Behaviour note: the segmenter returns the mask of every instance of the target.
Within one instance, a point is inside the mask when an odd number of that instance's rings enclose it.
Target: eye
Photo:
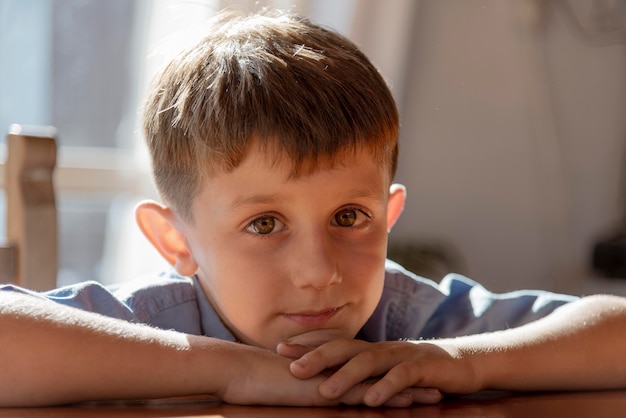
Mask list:
[[[262,235],[266,235],[277,232],[283,228],[285,225],[273,216],[265,215],[255,219],[247,226],[246,231],[256,234]]]
[[[333,220],[335,225],[342,227],[352,227],[357,226],[370,219],[371,217],[363,211],[359,209],[353,208],[347,208],[341,210],[334,215]]]

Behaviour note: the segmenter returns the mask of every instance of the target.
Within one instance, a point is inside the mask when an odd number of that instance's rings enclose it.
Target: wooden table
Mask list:
[[[626,417],[626,390],[620,391],[526,394],[484,393],[462,398],[448,398],[436,405],[419,405],[403,409],[352,407],[314,408],[261,407],[228,405],[206,400],[202,401],[148,402],[96,404],[68,407],[9,409],[0,409],[0,417],[69,417],[201,417],[250,418],[322,418],[326,417],[359,418],[450,417],[588,417],[596,418],[609,417]]]

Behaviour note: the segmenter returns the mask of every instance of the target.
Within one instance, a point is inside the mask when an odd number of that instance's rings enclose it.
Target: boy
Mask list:
[[[352,404],[405,406],[418,402],[436,403],[444,393],[469,393],[487,388],[511,390],[590,389],[626,387],[626,300],[614,296],[575,297],[528,291],[497,296],[464,278],[452,274],[439,285],[414,276],[385,259],[387,235],[403,209],[405,188],[392,184],[397,158],[398,115],[391,94],[375,68],[353,44],[340,36],[294,16],[267,14],[248,18],[220,15],[204,40],[173,60],[156,80],[145,105],[144,128],[152,158],[154,178],[165,205],[147,201],[137,207],[136,218],[142,231],[176,271],[110,289],[89,282],[41,295],[9,285],[0,294],[0,406],[39,406],[91,400],[167,397],[210,393],[230,403],[302,405]]]

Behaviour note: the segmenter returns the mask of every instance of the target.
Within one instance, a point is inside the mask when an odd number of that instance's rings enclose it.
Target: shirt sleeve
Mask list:
[[[516,327],[546,316],[562,306],[579,298],[578,297],[536,290],[522,290],[500,294],[491,292],[475,281],[457,274],[449,274],[439,283],[416,276],[395,263],[389,261],[386,267],[385,286],[381,300],[375,312],[360,333],[359,337],[372,341],[395,340],[404,338],[419,339],[445,338],[482,333]]]
[[[130,308],[120,300],[108,289],[99,283],[90,281],[70,286],[63,287],[46,292],[37,292],[17,286],[9,284],[0,286],[0,291],[12,291],[30,295],[35,297],[52,301],[62,305],[100,314],[110,317],[124,320],[132,322],[139,322]]]
[[[482,333],[517,327],[544,317],[566,304],[578,299],[577,297],[538,290],[521,290],[499,294],[490,292],[479,284],[461,275],[452,274],[445,277],[438,286],[445,297],[429,319],[421,333],[423,338],[436,338],[442,336],[449,337]]]
[[[158,275],[141,277],[118,286],[108,287],[93,281],[80,283],[46,292],[37,292],[12,285],[0,285],[0,291],[15,291],[55,302],[59,304],[103,315],[109,317],[135,323],[140,323],[164,329],[170,329],[190,334],[200,335],[203,330],[197,299],[197,291],[192,283],[192,279],[179,276],[171,272],[164,272]]]

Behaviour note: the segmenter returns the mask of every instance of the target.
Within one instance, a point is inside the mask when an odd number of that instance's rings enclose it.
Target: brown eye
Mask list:
[[[349,227],[354,225],[357,220],[357,211],[353,209],[345,209],[335,214],[335,221],[338,226],[345,227]]]
[[[268,234],[273,232],[275,227],[275,218],[268,216],[266,217],[259,218],[253,221],[250,225],[250,229],[254,232],[261,234]]]

